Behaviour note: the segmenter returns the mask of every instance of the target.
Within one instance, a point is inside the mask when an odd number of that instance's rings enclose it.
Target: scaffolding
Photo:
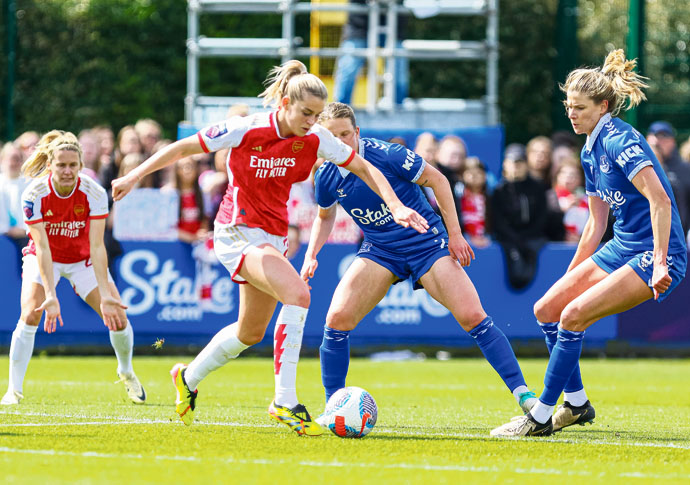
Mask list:
[[[187,81],[187,92],[185,100],[185,118],[195,126],[223,117],[229,106],[242,102],[253,107],[260,106],[260,99],[234,96],[205,96],[199,93],[199,59],[206,57],[264,57],[279,58],[284,62],[295,57],[312,57],[312,64],[323,58],[337,58],[345,52],[338,47],[303,46],[295,34],[295,16],[300,15],[312,15],[312,22],[319,13],[356,13],[368,15],[368,42],[366,48],[348,49],[347,54],[365,58],[368,74],[366,80],[366,109],[363,114],[371,120],[377,119],[385,126],[415,122],[424,122],[426,127],[439,117],[432,114],[441,112],[454,114],[454,127],[473,126],[492,126],[500,123],[498,107],[498,0],[405,0],[401,3],[395,0],[368,0],[367,5],[313,2],[293,0],[257,0],[249,1],[227,0],[188,0]],[[396,58],[407,58],[411,60],[483,60],[486,64],[486,93],[481,99],[430,98],[408,99],[401,105],[394,104],[395,94],[394,63]],[[400,47],[396,47],[398,14],[409,15],[421,8],[432,9],[435,14],[463,16],[484,16],[486,20],[486,39],[479,41],[433,40],[405,39]],[[282,16],[282,32],[279,38],[207,38],[199,34],[200,15],[213,13],[272,14]],[[380,33],[385,33],[386,44],[378,48]],[[381,26],[379,22],[380,14],[386,14],[386,26]],[[440,121],[448,129],[448,118]],[[383,66],[382,73],[378,69],[379,64]]]

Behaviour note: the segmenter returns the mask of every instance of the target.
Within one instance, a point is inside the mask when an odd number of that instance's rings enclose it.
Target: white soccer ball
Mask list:
[[[377,406],[373,397],[364,389],[357,387],[345,387],[335,392],[328,401],[323,415],[320,420],[327,427],[337,436],[345,438],[360,438],[366,436],[373,428],[377,420]]]

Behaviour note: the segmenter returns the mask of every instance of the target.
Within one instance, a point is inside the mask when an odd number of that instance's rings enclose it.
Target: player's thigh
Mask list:
[[[248,345],[253,345],[261,341],[264,335],[275,310],[278,300],[272,296],[248,283],[240,285],[240,291],[239,306],[237,326],[237,336],[240,341]]]
[[[45,292],[42,285],[33,281],[23,279],[22,281],[20,302],[21,304],[21,310],[20,319],[28,325],[37,326],[40,322],[43,312],[38,312],[34,311],[45,301]]]
[[[632,308],[651,298],[654,294],[645,281],[641,279],[629,265],[624,265],[585,291],[566,306],[561,314],[561,324],[564,329],[572,331],[583,331],[595,322],[607,316],[617,314]]]
[[[430,295],[450,311],[465,331],[469,331],[478,325],[486,316],[477,292],[471,280],[460,264],[449,256],[444,256],[436,261],[429,271],[422,276],[419,281]]]
[[[391,271],[370,259],[357,257],[352,263],[339,283],[332,298],[326,321],[328,326],[337,330],[347,331],[353,329],[383,298],[392,284],[397,278]]]
[[[239,273],[241,277],[253,286],[285,304],[295,305],[305,307],[309,307],[310,299],[308,287],[291,264],[282,253],[268,243],[257,247],[253,247],[247,251]]]
[[[566,306],[585,292],[609,276],[607,272],[601,268],[590,258],[589,258],[561,277],[534,306],[534,314],[538,321],[545,322],[556,322],[561,320],[561,314]]]
[[[102,313],[100,308],[101,298],[98,288],[96,287],[90,291],[84,299],[84,300],[102,319]],[[119,330],[126,328],[127,320],[127,316],[124,309],[117,309],[119,320],[123,326]],[[115,285],[111,280],[108,284],[111,295],[121,302],[121,300],[119,293]]]

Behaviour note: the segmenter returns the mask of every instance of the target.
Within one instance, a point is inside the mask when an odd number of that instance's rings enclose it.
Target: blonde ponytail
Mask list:
[[[306,66],[301,62],[297,60],[290,60],[280,66],[276,66],[269,72],[269,76],[265,82],[269,86],[258,96],[264,98],[263,105],[267,106],[271,105],[276,108],[280,105],[280,101],[284,96],[288,96],[290,102],[303,99],[305,94],[311,94],[321,99],[326,100],[328,96],[327,89],[321,80],[317,77],[308,73]]]
[[[586,95],[596,103],[600,103],[604,100],[608,100],[608,110],[612,116],[617,116],[628,99],[628,105],[625,109],[630,109],[638,105],[647,98],[641,89],[649,87],[645,82],[646,78],[635,72],[636,60],[626,60],[623,49],[618,49],[609,52],[601,68],[582,68],[572,71],[568,76],[565,83],[559,87],[564,92],[571,90]]]
[[[34,151],[31,155],[23,164],[21,170],[23,175],[33,178],[38,178],[48,173],[50,164],[56,156],[58,151],[65,150],[78,152],[80,167],[83,167],[81,147],[75,135],[70,132],[58,130],[52,130],[41,137]]]

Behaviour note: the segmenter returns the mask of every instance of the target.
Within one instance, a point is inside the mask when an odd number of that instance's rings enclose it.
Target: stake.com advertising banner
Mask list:
[[[231,281],[229,274],[220,264],[204,264],[193,258],[191,245],[178,242],[143,242],[123,241],[124,254],[116,261],[115,279],[135,332],[137,345],[159,337],[178,344],[185,343],[203,344],[220,329],[236,320],[239,306],[239,286]],[[475,250],[477,258],[467,270],[477,289],[485,310],[510,339],[531,339],[543,337],[532,314],[533,305],[565,270],[573,254],[573,245],[551,244],[541,252],[537,277],[529,287],[521,292],[510,290],[507,285],[503,256],[499,246],[494,244],[487,248]],[[449,346],[473,345],[472,339],[465,334],[448,310],[434,300],[423,290],[413,291],[411,283],[407,281],[393,286],[385,297],[364,319],[352,333],[353,343],[438,344]],[[587,339],[602,341],[617,338],[656,342],[690,341],[690,326],[682,295],[690,292],[690,286],[684,282],[664,304],[649,302],[618,317],[608,317],[594,324],[587,332]],[[355,256],[356,245],[326,245],[319,256],[319,266],[315,278],[311,280],[311,305],[304,333],[305,346],[318,347],[329,304],[336,285]],[[64,278],[57,287],[64,324],[55,335],[39,336],[37,347],[101,342],[107,345],[107,333],[98,315],[77,297]],[[16,248],[9,239],[0,235],[0,267],[3,271],[0,296],[4,317],[0,321],[0,344],[8,345],[19,315],[20,269]],[[304,246],[292,262],[298,269],[301,265],[304,251]],[[271,343],[273,323],[269,327],[264,343]]]

